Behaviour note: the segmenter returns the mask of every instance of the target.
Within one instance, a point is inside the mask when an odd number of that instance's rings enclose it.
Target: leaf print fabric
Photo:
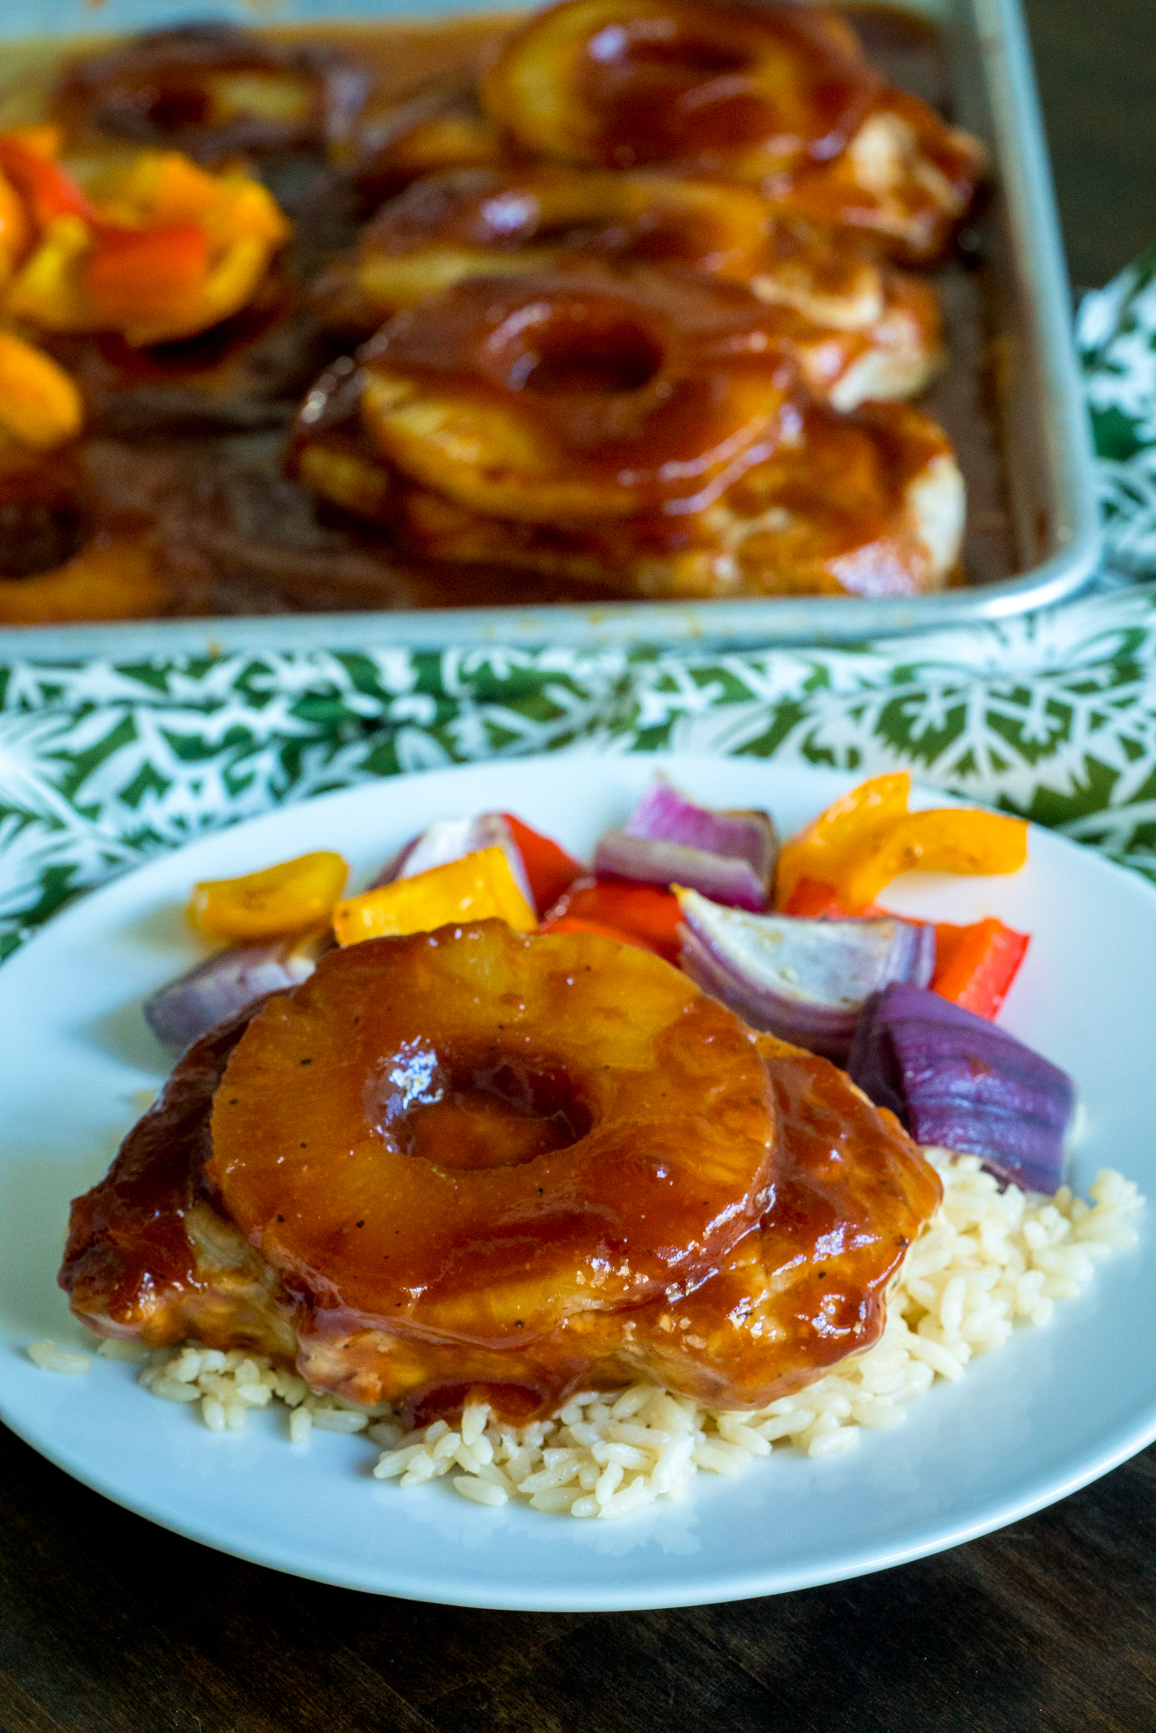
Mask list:
[[[611,752],[662,750],[710,751],[837,767],[856,777],[907,766],[920,780],[1052,825],[1156,880],[1156,582],[1138,582],[1018,620],[839,649],[774,649],[740,653],[607,649],[461,647],[424,653],[388,647],[356,653],[237,653],[214,658],[0,664],[0,958],[72,897],[159,852],[278,804],[393,775],[467,761],[561,750],[577,743]],[[1156,577],[1156,250],[1082,305],[1077,330],[1099,452],[1110,560],[1117,570]]]
[[[1101,497],[1108,560],[1126,573],[1142,575],[1156,570],[1156,248],[1152,249],[1108,286],[1085,297],[1077,321],[1076,333],[1099,464]]]

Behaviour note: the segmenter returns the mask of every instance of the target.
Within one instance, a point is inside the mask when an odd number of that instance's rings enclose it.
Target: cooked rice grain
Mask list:
[[[818,1459],[855,1447],[862,1429],[900,1425],[908,1403],[939,1379],[958,1380],[972,1358],[1006,1341],[1019,1322],[1046,1324],[1057,1300],[1075,1294],[1091,1280],[1096,1262],[1137,1241],[1130,1219],[1144,1205],[1136,1185],[1110,1169],[1100,1170],[1087,1204],[1064,1186],[1052,1199],[999,1186],[975,1158],[932,1147],[924,1152],[944,1182],[943,1204],[912,1246],[889,1294],[887,1325],[879,1341],[805,1389],[753,1413],[707,1410],[683,1396],[642,1381],[618,1393],[588,1392],[572,1396],[554,1418],[517,1429],[495,1420],[485,1402],[467,1404],[456,1429],[443,1420],[406,1436],[387,1403],[370,1410],[309,1390],[302,1378],[253,1353],[187,1347],[150,1353],[131,1343],[105,1341],[97,1352],[112,1359],[144,1361],[139,1381],[160,1398],[198,1407],[211,1431],[241,1430],[251,1409],[279,1403],[288,1408],[290,1442],[303,1446],[313,1429],[364,1435],[382,1450],[372,1474],[410,1488],[446,1477],[461,1497],[494,1508],[516,1498],[540,1511],[586,1518],[617,1518],[661,1498],[681,1500],[697,1472],[734,1475],[777,1446],[795,1447]],[[86,1370],[87,1358],[45,1342],[28,1349],[36,1364],[61,1372]]]
[[[60,1347],[51,1339],[45,1339],[29,1345],[27,1352],[30,1359],[41,1369],[61,1374],[73,1375],[86,1373],[91,1368],[91,1357],[87,1354]]]
[[[190,1344],[177,1350],[143,1351],[146,1361],[138,1381],[159,1398],[186,1404],[199,1402],[202,1419],[212,1431],[243,1430],[250,1411],[279,1403],[290,1409],[288,1432],[291,1443],[304,1444],[313,1428],[347,1434],[366,1432],[375,1420],[386,1420],[393,1412],[387,1403],[368,1410],[331,1395],[313,1393],[297,1374],[277,1366],[264,1356],[242,1350],[221,1351]],[[120,1348],[122,1344],[104,1343],[100,1352]],[[400,1435],[400,1428],[394,1428],[393,1436]]]
[[[959,1379],[971,1358],[1006,1341],[1019,1321],[1042,1324],[1050,1320],[1055,1300],[1076,1293],[1091,1279],[1095,1262],[1136,1242],[1129,1219],[1143,1205],[1136,1186],[1111,1169],[1099,1172],[1088,1205],[1064,1187],[1051,1199],[999,1186],[977,1158],[929,1148],[925,1153],[945,1183],[943,1205],[913,1245],[889,1296],[887,1325],[879,1342],[796,1395],[775,1401],[757,1413],[716,1411],[644,1382],[617,1394],[585,1393],[571,1398],[554,1419],[519,1429],[502,1426],[482,1403],[468,1405],[457,1432],[441,1421],[385,1449],[373,1473],[409,1488],[449,1474],[456,1491],[486,1504],[517,1498],[537,1509],[584,1518],[614,1518],[660,1498],[680,1500],[697,1472],[733,1475],[778,1445],[795,1446],[813,1457],[831,1456],[856,1446],[862,1427],[883,1429],[903,1422],[907,1403],[940,1379]]]

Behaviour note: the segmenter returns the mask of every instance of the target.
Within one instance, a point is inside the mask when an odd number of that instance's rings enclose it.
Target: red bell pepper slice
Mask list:
[[[791,916],[804,918],[847,919],[881,918],[891,916],[892,912],[873,904],[857,911],[847,910],[833,886],[804,876],[796,882],[782,912]]]
[[[818,880],[804,876],[796,882],[781,912],[793,917],[838,919],[849,918],[849,912],[845,909],[833,887]]]
[[[549,911],[573,882],[584,874],[586,868],[550,838],[538,832],[510,813],[500,813],[501,817],[509,827],[522,858],[530,888],[540,916]]]
[[[85,291],[96,313],[114,325],[144,317],[156,317],[184,307],[207,276],[209,261],[207,232],[198,224],[170,224],[141,229],[102,227],[85,271]]]
[[[563,915],[540,926],[537,935],[561,933],[588,933],[652,951],[656,948],[637,935],[569,915]]]
[[[965,927],[943,924],[936,925],[937,961],[930,987],[941,996],[988,1020],[994,1019],[1003,1002],[1027,950],[1030,936],[1008,928],[995,917]]]
[[[34,222],[42,229],[55,219],[65,215],[75,215],[90,223],[96,220],[95,210],[74,180],[53,161],[16,137],[0,134],[0,168],[10,180],[24,201]]]
[[[560,919],[576,919],[643,945],[674,964],[678,964],[680,947],[677,932],[682,917],[676,895],[662,887],[611,877],[578,879],[549,912],[546,925],[541,930],[565,930],[554,926]]]

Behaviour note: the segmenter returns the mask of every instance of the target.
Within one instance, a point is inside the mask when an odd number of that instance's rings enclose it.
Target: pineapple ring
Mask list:
[[[143,34],[109,50],[73,62],[64,73],[58,99],[74,130],[114,135],[182,151],[198,161],[212,163],[242,155],[333,146],[347,138],[371,88],[370,71],[355,58],[323,46],[307,45],[278,50],[248,31],[225,23],[211,22],[165,28]]]
[[[623,518],[648,509],[680,514],[698,510],[774,447],[796,367],[775,343],[775,313],[739,286],[640,268],[626,276],[591,270],[536,275],[518,279],[471,278],[401,314],[362,351],[361,422],[371,444],[385,464],[473,509],[528,523]],[[303,412],[304,432],[314,411],[308,399]]]
[[[521,147],[557,159],[623,168],[662,163],[726,170],[747,181],[789,171],[808,160],[825,161],[842,149],[853,134],[879,84],[850,29],[826,10],[787,4],[755,8],[720,0],[566,0],[513,31],[483,82],[483,105]]]
[[[503,159],[502,141],[497,127],[483,112],[474,80],[452,76],[434,80],[382,113],[366,119],[359,129],[351,177],[364,216],[424,175],[439,175],[456,169],[498,166]]]
[[[367,337],[391,316],[471,276],[516,277],[587,262],[628,269],[637,263],[670,265],[749,286],[775,313],[777,340],[796,361],[811,392],[845,412],[863,402],[907,397],[923,389],[940,361],[939,307],[934,289],[920,279],[880,266],[857,243],[837,245],[833,233],[798,221],[774,220],[768,203],[749,188],[645,172],[619,174],[555,167],[526,170],[466,169],[424,178],[381,209],[352,253],[334,263],[314,286],[313,299],[327,325],[350,336]]]
[[[614,173],[549,166],[515,170],[473,168],[424,177],[385,206],[363,232],[355,253],[331,267],[316,287],[315,296],[328,323],[369,336],[390,315],[471,275],[520,275],[550,268],[565,256],[676,264],[728,280],[749,282],[761,268],[767,251],[768,207],[758,194],[746,188],[648,173]]]
[[[942,1196],[939,1179],[890,1113],[873,1107],[833,1063],[761,1034],[755,1039],[775,1095],[779,1135],[775,1151],[775,1197],[761,1219],[689,1295],[674,1285],[640,1306],[574,1312],[549,1334],[490,1347],[456,1340],[407,1337],[345,1317],[320,1316],[321,1328],[299,1336],[295,1367],[310,1385],[360,1403],[401,1401],[408,1424],[424,1425],[442,1414],[453,1424],[469,1392],[481,1388],[497,1413],[514,1424],[549,1416],[575,1389],[613,1390],[640,1377],[666,1386],[710,1407],[754,1410],[803,1388],[851,1353],[864,1351],[878,1339],[885,1322],[887,1285]]]
[[[358,420],[359,379],[351,362],[322,376],[311,395],[312,420],[300,423],[290,456],[290,472],[314,494],[390,532],[407,551],[474,582],[482,599],[492,572],[521,573],[525,580],[608,596],[679,601],[775,595],[911,596],[939,590],[948,582],[959,558],[966,510],[966,488],[949,440],[936,422],[911,405],[874,403],[842,416],[819,404],[788,404],[779,446],[699,513],[534,524],[464,506],[442,489],[391,472],[376,455]]]
[[[752,1031],[655,954],[587,934],[523,937],[496,920],[399,938],[371,940],[324,957],[312,979],[262,1008],[238,1044],[214,1101],[209,1175],[233,1221],[314,1312],[309,1333],[347,1332],[357,1324],[406,1338],[521,1347],[582,1313],[608,1311],[695,1286],[755,1224],[768,1203],[776,1127],[772,1092]]]
[[[139,521],[140,514],[118,513],[92,483],[76,450],[66,446],[34,459],[0,446],[0,624],[13,625],[141,618],[169,612],[170,599],[153,528]]]

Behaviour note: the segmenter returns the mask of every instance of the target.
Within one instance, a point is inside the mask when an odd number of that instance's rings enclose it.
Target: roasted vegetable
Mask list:
[[[235,879],[199,882],[195,887],[187,910],[191,925],[208,937],[242,942],[286,937],[326,926],[345,885],[349,867],[341,854],[320,850]]]
[[[0,134],[0,171],[22,199],[33,242],[7,286],[8,314],[34,327],[52,332],[117,331],[136,347],[170,341],[210,329],[248,304],[289,232],[289,224],[265,187],[242,171],[211,175],[177,152],[147,151],[98,178],[86,192],[52,159],[51,129],[36,129],[46,137]]]
[[[716,905],[692,890],[677,891],[685,923],[681,952],[682,968],[705,989],[728,1004],[752,1026],[842,1063],[846,1059],[864,1001],[892,981],[912,981],[923,987],[930,978],[935,955],[932,929],[893,917],[833,922],[772,915],[757,915]]]
[[[894,984],[864,1006],[846,1066],[851,1077],[877,1105],[891,1108],[918,1143],[978,1155],[999,1178],[1039,1192],[1053,1193],[1062,1181],[1064,1136],[1075,1104],[1073,1084],[1065,1073],[1004,1030],[933,992],[910,984]]]
[[[774,902],[781,912],[790,909],[798,882],[808,878],[829,887],[846,913],[861,914],[891,879],[912,868],[963,874],[1007,874],[1018,870],[1027,858],[1027,821],[974,808],[947,808],[912,813],[907,810],[910,780],[906,772],[872,778],[835,802],[781,849]]]
[[[766,907],[777,851],[777,837],[770,817],[763,811],[714,809],[695,804],[660,776],[639,801],[622,829],[607,830],[598,841],[594,863],[596,872],[666,886],[676,883],[698,890],[716,902],[759,912]]]
[[[936,966],[931,985],[942,997],[988,1020],[996,1016],[1027,951],[1029,936],[1010,929],[996,918],[988,919],[963,927],[942,923],[936,925]]]
[[[268,994],[295,986],[311,974],[321,950],[333,941],[326,935],[309,935],[302,939],[280,940],[259,945],[231,946],[214,954],[146,998],[142,1011],[158,1041],[178,1054],[211,1029],[244,1010]]]
[[[333,913],[334,931],[340,945],[348,946],[370,938],[407,935],[461,921],[475,922],[496,916],[518,932],[530,932],[537,926],[537,916],[517,884],[503,849],[493,845],[413,876],[398,879],[338,904]]]
[[[682,918],[677,897],[665,887],[615,878],[586,877],[577,880],[549,911],[541,931],[585,931],[601,933],[654,951],[673,964],[679,961],[679,929]]]

